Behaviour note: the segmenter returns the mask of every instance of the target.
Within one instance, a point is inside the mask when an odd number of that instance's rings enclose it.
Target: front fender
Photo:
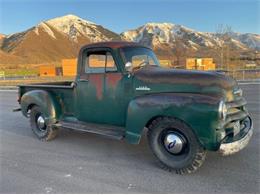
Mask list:
[[[184,93],[161,93],[157,94],[153,94],[141,96],[137,97],[131,101],[130,101],[127,112],[126,131],[126,137],[127,141],[134,144],[139,143],[142,132],[144,128],[150,120],[156,117],[161,116],[165,116],[174,117],[179,119],[183,121],[192,128],[200,143],[206,148],[211,150],[217,147],[216,138],[216,127],[218,123],[218,111],[219,97],[215,97],[207,95]]]
[[[60,114],[61,110],[60,106],[55,100],[52,96],[51,94],[46,91],[42,90],[33,90],[28,92],[27,92],[22,96],[21,101],[21,108],[23,115],[27,117],[28,109],[33,105],[37,105],[41,108],[44,115],[46,119],[47,124],[51,124],[56,122],[57,119]]]

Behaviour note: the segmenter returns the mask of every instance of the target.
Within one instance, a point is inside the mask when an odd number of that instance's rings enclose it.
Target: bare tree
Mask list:
[[[216,34],[220,41],[219,40],[219,45],[216,46],[216,53],[220,59],[220,69],[224,69],[224,68],[228,70],[229,68],[230,59],[231,55],[231,48],[232,38],[231,36],[233,32],[231,26],[221,24],[217,26]]]
[[[184,66],[183,68],[185,68],[185,62],[186,63],[185,61],[188,56],[189,55],[187,54],[192,52],[188,52],[188,48],[185,46],[184,42],[180,38],[176,36],[175,39],[175,47],[173,48],[173,52],[176,57],[176,64],[174,65],[181,67],[179,66]]]

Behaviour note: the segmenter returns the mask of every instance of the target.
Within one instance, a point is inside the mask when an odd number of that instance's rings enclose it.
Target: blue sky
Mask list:
[[[136,28],[148,22],[168,22],[183,25],[190,28],[204,32],[215,32],[219,24],[225,24],[231,26],[234,31],[245,33],[245,32],[256,33],[260,34],[260,0],[199,0],[195,1],[189,0],[130,0],[84,0],[0,0],[0,33],[8,34],[23,31],[35,25],[41,21],[68,14],[74,14],[87,20],[100,24],[109,29],[115,32],[120,33],[127,30]]]

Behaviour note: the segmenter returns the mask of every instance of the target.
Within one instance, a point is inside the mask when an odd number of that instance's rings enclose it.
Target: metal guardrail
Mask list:
[[[260,69],[242,69],[240,70],[233,70],[229,71],[225,70],[216,70],[214,71],[219,72],[232,77],[236,79],[237,80],[243,81],[250,80],[255,80],[260,79]],[[36,79],[45,80],[51,79],[53,80],[58,79],[56,80],[61,80],[65,77],[61,76],[57,76],[53,77],[52,76],[48,77],[41,77],[36,75],[22,76],[18,76],[14,75],[12,76],[8,76],[4,75],[6,76],[0,76],[0,80],[31,80],[29,79],[38,80]]]
[[[224,71],[223,70],[224,74],[225,74],[234,78],[234,79],[243,81],[244,80],[255,80],[260,79],[260,69],[243,69],[241,70]]]
[[[7,76],[1,77],[0,75],[0,79],[1,79],[4,80],[2,79],[7,80],[12,80],[25,79],[36,78],[40,78],[37,76],[31,75],[33,76]]]

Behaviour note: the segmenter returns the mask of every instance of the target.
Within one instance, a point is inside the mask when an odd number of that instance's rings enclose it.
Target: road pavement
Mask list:
[[[131,145],[123,141],[118,141],[109,139],[96,135],[85,133],[65,130],[61,132],[58,138],[50,142],[42,142],[37,139],[30,130],[29,121],[19,112],[14,113],[10,110],[17,107],[15,91],[0,91],[0,193],[260,193],[260,135],[259,130],[260,122],[260,84],[243,84],[244,95],[248,102],[248,108],[253,117],[255,130],[252,139],[247,148],[233,156],[223,157],[216,153],[209,152],[206,160],[203,166],[194,174],[182,176],[160,169],[156,160],[148,147],[146,138],[144,137],[139,145]]]

